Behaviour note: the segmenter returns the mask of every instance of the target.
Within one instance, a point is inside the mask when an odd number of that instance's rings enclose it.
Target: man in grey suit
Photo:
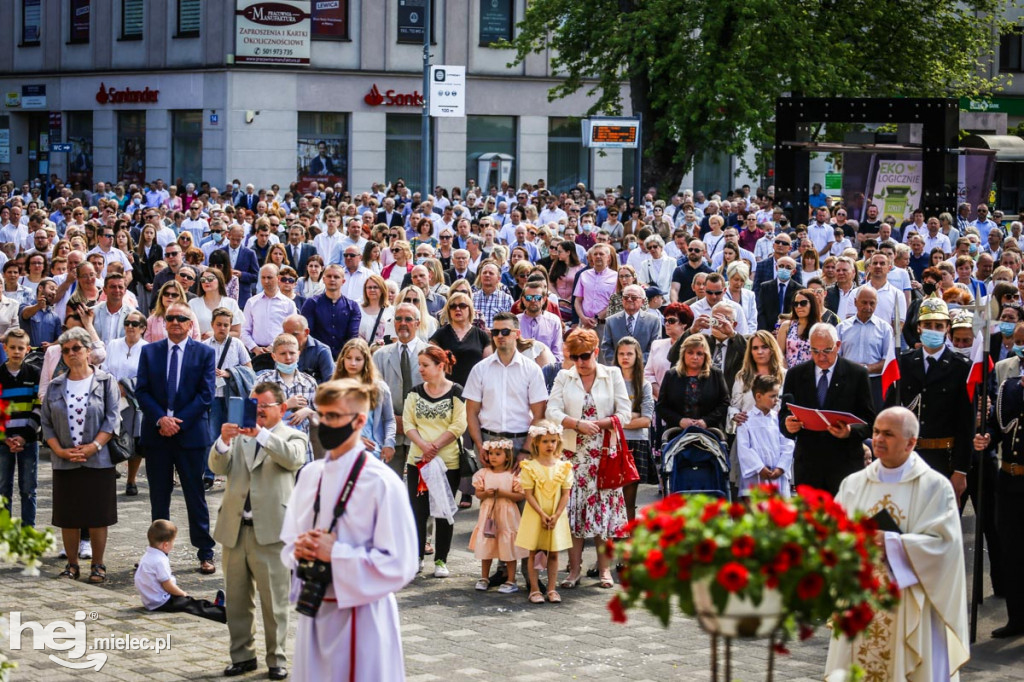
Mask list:
[[[645,363],[648,357],[651,345],[654,340],[661,338],[662,321],[660,316],[647,310],[641,310],[646,298],[645,290],[638,285],[629,285],[622,291],[623,310],[607,318],[601,346],[601,353],[605,363],[614,364],[615,349],[619,341],[626,336],[632,336],[638,341],[643,351]]]
[[[405,438],[402,417],[405,400],[411,389],[423,382],[418,365],[418,354],[427,345],[416,336],[420,321],[418,308],[410,304],[400,304],[395,311],[394,324],[398,341],[377,350],[373,355],[373,361],[383,379],[391,390],[393,406],[396,422],[396,431],[395,454],[387,463],[401,477],[403,476],[410,442]]]
[[[256,670],[254,584],[260,595],[270,680],[287,678],[285,650],[288,622],[290,575],[280,558],[283,547],[280,537],[286,506],[294,486],[295,473],[306,462],[307,439],[304,434],[284,424],[285,396],[278,384],[265,382],[255,386],[253,394],[257,402],[257,427],[241,428],[236,424],[226,423],[210,451],[209,466],[215,474],[226,476],[226,487],[213,538],[223,546],[227,621],[229,630],[231,664],[223,671],[226,677]]]

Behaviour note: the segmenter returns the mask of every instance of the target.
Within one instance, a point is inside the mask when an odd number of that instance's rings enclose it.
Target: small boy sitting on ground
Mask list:
[[[221,623],[226,623],[226,615],[223,591],[218,590],[215,602],[190,597],[177,586],[169,564],[168,556],[173,547],[177,532],[176,525],[167,520],[159,519],[152,523],[147,533],[149,546],[136,568],[134,579],[135,586],[146,609],[153,611],[176,612],[185,612]]]

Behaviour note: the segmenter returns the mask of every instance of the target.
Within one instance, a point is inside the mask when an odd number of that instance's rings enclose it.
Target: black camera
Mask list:
[[[303,560],[298,563],[296,570],[296,575],[302,582],[300,593],[297,600],[296,609],[300,614],[310,617],[316,616],[323,601],[326,591],[332,580],[332,569],[330,563],[317,560]]]

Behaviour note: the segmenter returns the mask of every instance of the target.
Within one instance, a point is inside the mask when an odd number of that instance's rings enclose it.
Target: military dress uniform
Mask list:
[[[1024,544],[1021,540],[1020,527],[1024,514],[1024,423],[1024,379],[1012,377],[1005,380],[998,389],[995,403],[989,416],[988,431],[994,445],[999,445],[1000,458],[998,474],[996,480],[996,522],[1002,548],[1000,560],[1003,575],[1011,577],[1024,566]],[[1013,578],[1003,581],[1002,590],[1006,600],[1008,619],[1007,627],[995,630],[993,636],[1010,636],[1024,633],[1024,583]]]

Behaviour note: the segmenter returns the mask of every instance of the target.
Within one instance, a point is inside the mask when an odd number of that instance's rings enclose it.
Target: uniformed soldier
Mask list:
[[[967,485],[967,474],[971,465],[973,427],[972,418],[972,407],[967,391],[967,381],[970,370],[969,360],[947,349],[946,340],[951,323],[947,305],[935,295],[922,301],[917,324],[921,340],[921,347],[902,354],[899,359],[900,377],[898,390],[890,390],[886,397],[888,405],[902,405],[915,413],[920,423],[920,431],[916,451],[934,469],[950,478],[959,501]]]
[[[1000,561],[1003,574],[1011,578],[1003,581],[1002,590],[1006,600],[1008,624],[993,631],[992,637],[1003,638],[1024,635],[1024,583],[1011,577],[1024,566],[1024,544],[1020,538],[1020,523],[1024,515],[1024,425],[1020,424],[1024,416],[1024,378],[1011,376],[1000,385],[995,403],[989,415],[987,433],[974,437],[974,448],[985,451],[991,444],[1000,445],[1000,460],[996,486],[996,512],[998,533],[1002,546]]]

